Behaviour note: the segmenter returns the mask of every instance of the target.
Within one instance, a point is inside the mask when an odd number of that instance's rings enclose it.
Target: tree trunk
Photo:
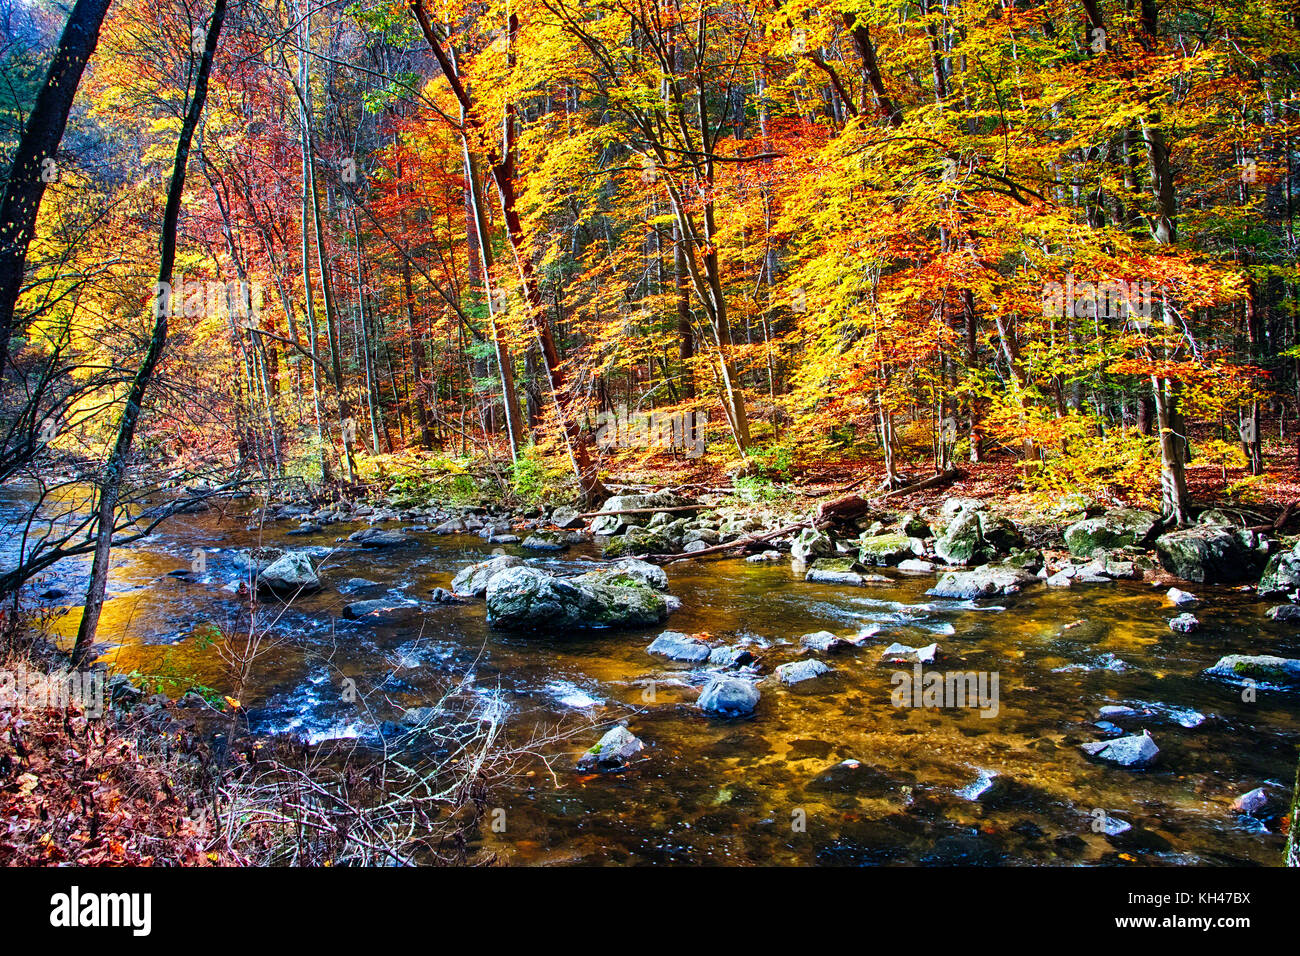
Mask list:
[[[72,655],[74,668],[89,666],[106,588],[117,504],[144,397],[167,340],[177,228],[191,143],[204,107],[213,59],[226,12],[226,0],[216,0],[197,75],[193,97],[186,113],[178,141],[164,212],[160,245],[160,262],[154,303],[155,319],[152,335],[144,358],[133,379],[119,423],[116,440],[100,481],[97,508],[96,543],[85,604]]]

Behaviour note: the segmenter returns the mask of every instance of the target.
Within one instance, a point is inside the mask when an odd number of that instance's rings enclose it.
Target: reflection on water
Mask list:
[[[491,848],[518,863],[942,864],[947,863],[1279,863],[1283,838],[1230,811],[1232,798],[1265,782],[1290,785],[1300,733],[1296,695],[1261,690],[1255,703],[1242,702],[1240,689],[1199,675],[1223,653],[1300,654],[1295,633],[1264,618],[1264,604],[1227,589],[1199,588],[1201,629],[1189,635],[1171,633],[1162,592],[1137,582],[1034,591],[996,604],[929,599],[931,577],[891,574],[890,583],[858,588],[805,584],[787,567],[730,560],[669,565],[670,590],[684,602],[671,628],[723,640],[750,639],[767,669],[800,656],[798,636],[825,628],[841,636],[871,635],[860,646],[827,656],[834,673],[790,688],[766,680],[756,717],[730,721],[708,718],[695,709],[691,665],[667,662],[644,651],[658,630],[535,637],[491,632],[481,603],[440,607],[427,598],[462,566],[499,549],[475,537],[440,537],[415,531],[418,547],[376,553],[339,541],[358,526],[336,524],[313,536],[283,538],[284,525],[250,531],[246,513],[180,515],[147,544],[118,550],[100,631],[115,669],[182,676],[224,692],[229,672],[200,633],[211,624],[236,632],[249,626],[236,551],[261,544],[321,548],[327,590],[261,613],[275,624],[243,697],[256,730],[300,734],[309,740],[368,735],[409,706],[431,703],[450,680],[471,672],[486,707],[504,707],[511,733],[521,738],[537,727],[627,719],[648,750],[622,774],[578,775],[565,755],[556,784],[543,772],[500,794],[508,832],[487,835]],[[992,719],[970,709],[895,708],[891,703],[893,665],[880,665],[880,650],[894,641],[917,646],[939,641],[942,669],[998,673],[1001,705]],[[1156,769],[1137,773],[1087,761],[1076,745],[1105,737],[1096,710],[1106,704],[1131,704],[1142,715],[1115,721],[1127,731],[1150,729],[1162,751]],[[365,598],[398,596],[422,603],[384,623],[344,620],[343,604]],[[76,595],[84,588],[85,565],[72,563],[42,585]],[[538,564],[570,570],[592,559],[594,550],[581,547],[561,556],[529,557]],[[574,756],[601,734],[594,725],[562,746]],[[179,578],[197,548],[206,549],[205,570]],[[76,607],[55,625],[65,638],[76,632]],[[335,588],[354,577],[374,583],[346,596]],[[351,677],[363,698],[350,704],[341,689]]]

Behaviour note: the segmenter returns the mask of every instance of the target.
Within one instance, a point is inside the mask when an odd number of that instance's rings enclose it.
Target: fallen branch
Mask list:
[[[909,494],[918,491],[941,486],[952,483],[965,475],[960,469],[954,468],[923,480],[887,493],[880,497],[880,501]]]
[[[643,561],[661,561],[691,559],[718,555],[767,541],[812,525],[813,521],[806,519],[801,521],[760,535],[756,535],[692,552],[640,556]]]
[[[1248,526],[1246,530],[1258,533],[1278,532],[1286,525],[1300,505],[1300,500],[1293,500],[1286,505],[1282,512],[1274,522],[1252,526]]]

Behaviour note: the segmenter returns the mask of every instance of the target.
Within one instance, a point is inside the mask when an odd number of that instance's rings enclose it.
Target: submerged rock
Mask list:
[[[1122,767],[1140,767],[1149,765],[1159,753],[1159,749],[1148,732],[1144,731],[1140,734],[1103,741],[1080,744],[1080,748],[1088,755]]]
[[[343,616],[350,619],[360,620],[383,621],[391,619],[394,615],[404,612],[409,612],[418,606],[411,603],[399,600],[371,599],[351,603],[343,607]]]
[[[987,566],[969,571],[953,571],[943,574],[934,588],[926,592],[933,596],[968,600],[992,596],[1013,594],[1038,580],[1035,576],[1015,568]]]
[[[661,623],[667,618],[669,610],[663,596],[649,587],[614,585],[559,578],[532,567],[510,567],[491,577],[486,591],[488,624],[494,627],[523,630],[554,630],[564,628],[598,628],[639,627]]]
[[[738,678],[727,677],[713,680],[705,687],[698,700],[699,707],[707,712],[725,716],[743,716],[751,714],[756,708],[761,696],[759,690],[752,682]]]
[[[781,552],[774,550],[768,550],[745,557],[745,561],[749,563],[762,563],[775,562],[781,560],[782,556]]]
[[[321,589],[321,582],[313,567],[310,557],[302,552],[289,552],[278,558],[258,574],[257,582],[260,589],[280,594],[307,593]]]
[[[483,597],[492,578],[507,569],[524,565],[524,561],[518,557],[506,555],[500,555],[486,561],[475,563],[464,568],[456,574],[451,583],[451,591],[459,596]]]
[[[576,766],[581,770],[609,770],[620,769],[626,765],[632,757],[644,749],[644,744],[624,726],[619,725],[607,732],[598,743],[580,757]]]

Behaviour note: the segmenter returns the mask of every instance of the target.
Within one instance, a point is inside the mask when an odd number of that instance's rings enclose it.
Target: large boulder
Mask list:
[[[313,567],[310,557],[305,552],[290,552],[281,556],[258,574],[257,582],[260,589],[281,595],[313,592],[321,588],[321,582]]]
[[[780,665],[775,669],[775,677],[787,685],[792,685],[816,678],[831,672],[833,668],[819,660],[810,658],[791,662]]]
[[[933,596],[968,600],[1015,593],[1038,580],[1035,576],[1016,568],[1001,566],[987,566],[967,571],[953,571],[943,574],[935,586],[926,593]]]
[[[1111,510],[1098,517],[1084,519],[1069,526],[1065,532],[1065,542],[1071,554],[1076,557],[1091,557],[1096,552],[1136,546],[1146,538],[1159,520],[1159,515],[1140,509],[1124,508]]]
[[[1199,525],[1162,534],[1156,541],[1156,549],[1163,568],[1181,578],[1200,583],[1233,583],[1252,577],[1259,572],[1266,551],[1253,532],[1214,525]]]
[[[864,574],[862,566],[852,559],[832,558],[818,558],[812,562],[804,576],[806,581],[816,583],[862,586],[874,581],[887,581],[882,576]]]
[[[859,560],[863,565],[874,566],[887,566],[896,565],[905,560],[924,553],[923,546],[918,550],[913,539],[906,534],[882,534],[861,538],[859,544]]]
[[[1300,543],[1292,549],[1275,554],[1268,561],[1265,567],[1258,586],[1258,592],[1264,596],[1293,592],[1300,589]]]
[[[467,566],[455,575],[451,583],[451,591],[456,595],[472,597],[483,597],[492,578],[507,569],[524,565],[524,561],[516,556],[500,555],[489,560]]]
[[[1025,544],[1022,535],[1010,519],[986,511],[964,508],[958,510],[934,544],[935,554],[950,565],[966,565],[990,561]]]
[[[663,622],[668,616],[669,606],[664,596],[648,587],[604,584],[556,577],[538,569],[529,567],[511,567],[491,577],[486,593],[488,623],[493,627],[518,630],[554,630],[568,628],[606,628],[651,626]]]
[[[837,554],[834,542],[829,535],[824,532],[811,528],[805,528],[796,536],[791,546],[791,554],[794,559],[801,561],[809,561],[824,557],[834,558]]]
[[[607,557],[617,557],[625,555],[654,554],[672,554],[677,552],[679,544],[662,529],[655,530],[632,526],[626,533],[612,538],[603,546],[602,553]]]
[[[628,586],[644,586],[660,591],[667,591],[669,583],[666,572],[660,566],[632,558],[616,561],[608,567],[598,569],[578,576],[573,580],[589,583]]]
[[[522,543],[522,547],[529,550],[546,551],[562,551],[569,547],[568,541],[559,533],[544,531],[537,531],[527,537]]]

